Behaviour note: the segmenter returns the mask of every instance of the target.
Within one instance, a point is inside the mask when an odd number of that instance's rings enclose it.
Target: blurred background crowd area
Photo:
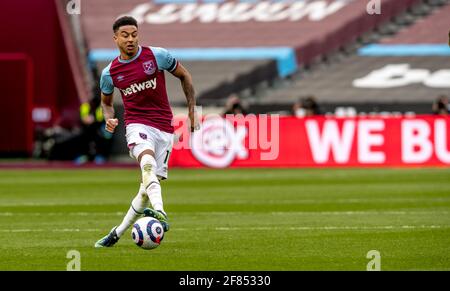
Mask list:
[[[446,0],[344,0],[260,1],[120,0],[70,1],[48,0],[19,0],[2,3],[2,23],[15,29],[7,29],[0,48],[0,78],[2,85],[1,129],[3,134],[0,151],[1,157],[23,156],[56,160],[72,160],[80,164],[89,161],[104,163],[111,155],[123,152],[123,127],[114,137],[104,131],[100,102],[99,80],[101,72],[118,53],[112,38],[112,22],[121,15],[131,15],[139,21],[140,44],[167,48],[193,75],[197,101],[205,113],[233,114],[264,113],[302,117],[316,115],[347,117],[375,115],[394,116],[421,114],[448,114],[450,87],[450,50],[448,46],[450,23],[450,3]],[[186,114],[186,102],[178,80],[166,73],[168,93],[175,114]],[[114,102],[119,119],[123,114],[123,107],[119,92],[115,92]]]

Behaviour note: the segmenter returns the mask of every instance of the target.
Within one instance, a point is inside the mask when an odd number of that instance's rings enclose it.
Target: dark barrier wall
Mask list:
[[[46,126],[50,125],[62,118],[74,120],[78,103],[78,99],[64,44],[54,0],[16,0],[14,1],[3,1],[1,10],[2,36],[0,40],[0,54],[20,53],[27,57],[34,72],[31,82],[32,89],[32,108],[47,108],[51,110],[51,119],[46,122]],[[31,115],[31,111],[24,108],[26,94],[20,94],[12,90],[2,90],[1,101],[3,107],[0,128],[1,132],[10,131],[17,133],[11,136],[3,136],[0,142],[0,155],[15,152],[30,154],[31,148],[30,139],[25,139],[19,132],[29,132],[34,126],[30,118],[26,118],[27,122],[15,122],[18,115],[22,116],[26,112]],[[12,77],[7,74],[22,73],[20,69],[12,70],[1,69],[0,74],[2,88],[8,87],[22,90],[25,85],[23,76]],[[7,68],[7,64],[0,64],[1,68]],[[4,84],[7,80],[8,84]]]
[[[132,15],[139,21],[141,41],[146,40],[160,46],[171,48],[206,48],[217,47],[221,48],[238,47],[290,47],[296,50],[298,64],[308,64],[317,57],[336,50],[398,15],[414,4],[423,0],[381,0],[381,14],[369,15],[366,10],[369,0],[333,0],[315,1],[311,0],[281,1],[236,1],[226,0],[206,1],[194,0],[190,1],[120,0],[97,0],[89,2],[89,6],[82,15],[87,40],[91,49],[103,49],[114,48],[111,38],[110,26],[113,19],[123,14]]]
[[[32,150],[32,135],[33,135],[31,123],[32,95],[32,89],[33,73],[32,60],[26,54],[18,53],[0,53],[0,83],[2,90],[1,96],[0,117],[0,128],[1,132],[0,145],[0,154],[29,154]]]

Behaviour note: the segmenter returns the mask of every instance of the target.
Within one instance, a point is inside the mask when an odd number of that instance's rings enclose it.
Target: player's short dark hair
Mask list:
[[[132,25],[138,27],[137,20],[134,18],[130,16],[125,16],[121,17],[116,20],[113,25],[113,30],[115,34],[119,29],[121,26]]]

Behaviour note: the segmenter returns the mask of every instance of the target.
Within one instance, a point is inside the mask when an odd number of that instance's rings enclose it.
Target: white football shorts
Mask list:
[[[128,147],[130,152],[130,156],[137,160],[140,154],[145,150],[152,150],[155,154],[155,158],[157,165],[156,174],[160,179],[168,179],[168,163],[173,145],[173,134],[162,131],[153,127],[142,124],[133,123],[126,126],[126,138]]]

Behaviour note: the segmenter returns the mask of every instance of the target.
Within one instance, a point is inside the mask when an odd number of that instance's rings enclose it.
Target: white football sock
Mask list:
[[[142,180],[147,194],[153,209],[158,210],[164,212],[160,183],[156,175],[156,160],[150,155],[144,155],[141,159],[140,165],[142,172]]]
[[[132,202],[130,207],[121,224],[116,228],[117,237],[121,237],[126,230],[143,214],[143,210],[147,207],[149,201],[145,189],[144,184],[143,186],[142,182],[138,193]]]

